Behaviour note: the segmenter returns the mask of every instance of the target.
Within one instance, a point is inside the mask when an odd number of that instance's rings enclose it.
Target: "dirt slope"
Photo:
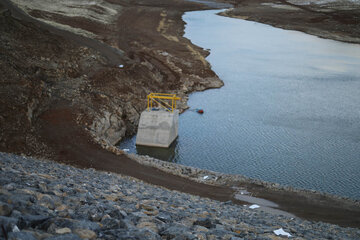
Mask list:
[[[146,106],[144,100],[150,92],[176,92],[184,99],[179,107],[186,108],[186,94],[192,91],[221,86],[222,82],[218,78],[204,58],[209,53],[189,43],[190,41],[182,37],[184,25],[180,18],[184,10],[202,8],[198,5],[186,4],[177,8],[170,3],[164,6],[155,2],[150,6],[146,6],[140,2],[124,7],[120,1],[98,1],[99,5],[93,4],[83,13],[73,6],[65,7],[77,9],[72,13],[63,14],[64,2],[59,3],[60,7],[56,8],[44,0],[38,2],[39,6],[30,1],[17,1],[21,8],[27,10],[29,14],[46,21],[49,25],[29,17],[8,2],[4,1],[9,11],[5,11],[5,4],[2,8],[0,31],[1,31],[1,62],[2,84],[1,107],[2,125],[0,150],[43,156],[43,152],[47,152],[46,156],[57,155],[56,150],[49,148],[39,132],[47,123],[41,122],[40,116],[56,106],[57,102],[66,102],[71,110],[76,116],[75,122],[93,135],[97,141],[109,145],[114,144],[126,135],[134,134],[140,113]],[[105,19],[97,21],[80,16],[90,12],[98,12]],[[113,5],[115,14],[108,18],[104,6]],[[59,27],[58,23],[67,24],[68,28]],[[82,36],[82,30],[91,32]],[[50,5],[50,9],[43,8]]]

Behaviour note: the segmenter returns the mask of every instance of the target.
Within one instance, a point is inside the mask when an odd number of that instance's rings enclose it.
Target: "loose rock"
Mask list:
[[[5,230],[0,232],[0,239],[7,233],[8,239],[43,239],[50,240],[105,239],[152,239],[156,240],[167,239],[234,239],[272,239],[283,238],[275,235],[274,231],[281,228],[295,239],[360,239],[360,229],[344,228],[335,225],[319,222],[311,222],[300,219],[274,215],[264,212],[259,209],[250,209],[241,205],[236,205],[231,202],[220,202],[183,193],[168,190],[144,183],[136,179],[115,174],[97,171],[90,169],[80,169],[52,162],[0,153],[0,166],[7,166],[0,173],[0,211],[4,215],[0,217],[0,224]],[[38,188],[46,178],[46,187]]]

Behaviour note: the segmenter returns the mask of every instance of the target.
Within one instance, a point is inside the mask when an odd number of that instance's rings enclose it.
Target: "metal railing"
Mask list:
[[[173,112],[176,107],[176,101],[181,99],[182,98],[176,97],[176,94],[172,94],[156,93],[152,93],[147,96],[147,108],[148,110],[152,110],[153,108],[153,104],[156,103],[157,103],[159,107],[163,108],[168,111],[171,112]]]

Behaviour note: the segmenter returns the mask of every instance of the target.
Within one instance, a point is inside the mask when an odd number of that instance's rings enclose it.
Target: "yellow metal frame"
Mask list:
[[[156,93],[152,93],[147,96],[147,109],[149,110],[153,108],[153,102],[157,103],[159,106],[170,112],[173,112],[176,107],[176,101],[182,99],[178,97],[176,97],[176,94],[172,94]],[[163,101],[165,100],[171,100],[171,106],[169,102]]]

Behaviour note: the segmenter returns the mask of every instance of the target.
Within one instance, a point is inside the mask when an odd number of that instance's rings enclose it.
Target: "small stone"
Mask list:
[[[142,212],[134,212],[132,213],[131,214],[131,215],[137,218],[147,217],[147,215]]]
[[[217,240],[218,239],[216,235],[212,234],[208,235],[207,236],[207,240]]]
[[[173,224],[173,225],[165,229],[164,231],[160,232],[160,235],[166,239],[172,239],[176,237],[177,237],[180,239],[185,239],[189,238],[192,239],[196,237],[188,232],[192,232],[186,226],[178,224]]]
[[[34,196],[38,196],[36,195],[39,194],[38,192],[27,189],[19,189],[18,192],[21,193],[30,195]]]
[[[11,183],[6,185],[5,184],[4,189],[5,189],[9,191],[12,191],[16,189],[16,185],[13,183]]]
[[[111,211],[110,210],[109,214],[112,218],[121,219],[122,219],[126,216],[122,214],[125,212],[118,209],[115,209]]]
[[[46,240],[81,240],[81,239],[78,235],[74,234],[62,234],[64,235],[59,235],[50,237],[45,239]]]
[[[26,232],[22,232],[18,231],[20,232],[13,232],[9,233],[8,238],[10,240],[36,240],[36,239],[32,233]]]
[[[135,226],[133,222],[129,219],[124,219],[120,220],[121,222],[121,227],[125,229],[131,229],[135,228]]]
[[[144,211],[144,215],[145,214],[149,216],[155,216],[160,212],[157,210],[154,210],[150,211]]]
[[[155,223],[151,222],[140,222],[136,227],[140,229],[146,228],[153,231],[153,232],[158,233],[159,231]]]
[[[138,200],[136,197],[132,196],[124,196],[122,200],[129,202],[137,202]]]
[[[112,231],[112,235],[117,237],[109,239],[134,239],[158,240],[162,240],[162,239],[158,234],[153,232],[153,231],[147,229],[143,229],[137,230],[139,229],[133,229],[129,231],[120,229]]]
[[[203,211],[199,216],[199,217],[204,218],[208,217],[209,215],[210,214],[206,211]]]
[[[206,235],[203,233],[196,233],[195,236],[196,236],[198,240],[207,240]]]
[[[20,232],[20,230],[17,225],[14,225],[12,229],[12,232]]]
[[[215,226],[214,222],[213,224],[211,220],[212,219],[206,218],[200,218],[196,220],[193,224],[193,225],[197,225],[202,226],[209,229],[212,228],[216,227]]]
[[[105,198],[106,200],[115,202],[115,201],[119,200],[119,196],[116,194],[109,194],[111,195],[106,195]]]
[[[55,232],[57,234],[67,234],[72,232],[70,228],[65,227],[65,228],[56,229]]]
[[[120,228],[120,221],[116,219],[112,218],[105,218],[105,219],[101,221],[102,227],[102,229],[113,229]]]
[[[53,236],[49,233],[43,232],[31,232],[34,236],[36,239],[42,239],[40,240],[44,239],[52,237]]]
[[[140,204],[140,207],[145,210],[148,211],[152,211],[156,208],[155,207],[145,204]],[[139,208],[139,206],[136,207]]]
[[[102,218],[103,217],[102,214],[98,213],[96,213],[91,215],[90,215],[89,219],[92,221],[99,222]]]
[[[10,192],[5,189],[0,188],[0,195],[8,195],[6,196],[10,195]]]
[[[5,230],[7,232],[12,232],[14,226],[18,224],[18,219],[9,217],[1,216],[0,217],[0,226],[2,226]],[[1,230],[0,233],[2,232]]]
[[[96,231],[100,229],[100,225],[97,223],[85,220],[73,220],[73,221],[71,229],[88,229],[94,231]]]
[[[59,206],[54,210],[59,211],[63,211],[69,208],[67,207],[69,206],[67,206],[63,204]]]
[[[13,209],[11,205],[1,202],[0,203],[0,216],[9,216],[11,213]]]
[[[123,217],[127,217],[128,215],[125,211],[121,210],[120,209],[120,213],[121,213]]]
[[[39,173],[38,176],[51,180],[52,179],[54,179],[54,177],[47,174],[45,174]]]
[[[224,234],[222,237],[222,239],[227,240],[231,240],[235,238],[233,237],[237,238],[233,235],[231,234]]]
[[[65,197],[66,195],[67,194],[59,191],[54,190],[54,191],[51,192],[56,196],[61,197]]]
[[[170,222],[171,220],[171,215],[169,213],[165,212],[161,212],[155,217],[160,220],[162,220],[160,221],[167,223],[165,222]]]
[[[101,222],[105,220],[106,219],[112,218],[111,217],[111,216],[107,214],[106,214],[101,218]]]
[[[210,230],[208,228],[201,226],[196,226],[194,230],[194,231],[199,232],[207,232]]]
[[[75,229],[74,232],[76,234],[81,238],[84,239],[95,239],[97,236],[95,232],[91,230],[87,229]]]
[[[68,212],[66,211],[60,211],[62,212],[58,212],[58,217],[65,218],[70,218],[70,216]]]
[[[49,219],[51,218],[49,216],[37,215],[24,215],[20,217],[21,221],[23,227],[28,228],[28,227],[35,228],[39,225],[43,223]]]
[[[10,217],[19,219],[20,218],[24,215],[20,212],[16,210],[13,210],[10,216]]]
[[[48,188],[46,184],[44,183],[40,183],[39,182],[38,187],[41,191],[41,192],[46,193],[44,192],[48,192]]]
[[[267,238],[273,240],[283,240],[288,238],[286,237],[276,236],[269,234],[265,235],[262,236],[265,238]],[[299,240],[298,238],[297,240]]]
[[[53,210],[55,209],[55,204],[53,200],[50,196],[43,196],[39,202],[39,205],[47,208]]]

